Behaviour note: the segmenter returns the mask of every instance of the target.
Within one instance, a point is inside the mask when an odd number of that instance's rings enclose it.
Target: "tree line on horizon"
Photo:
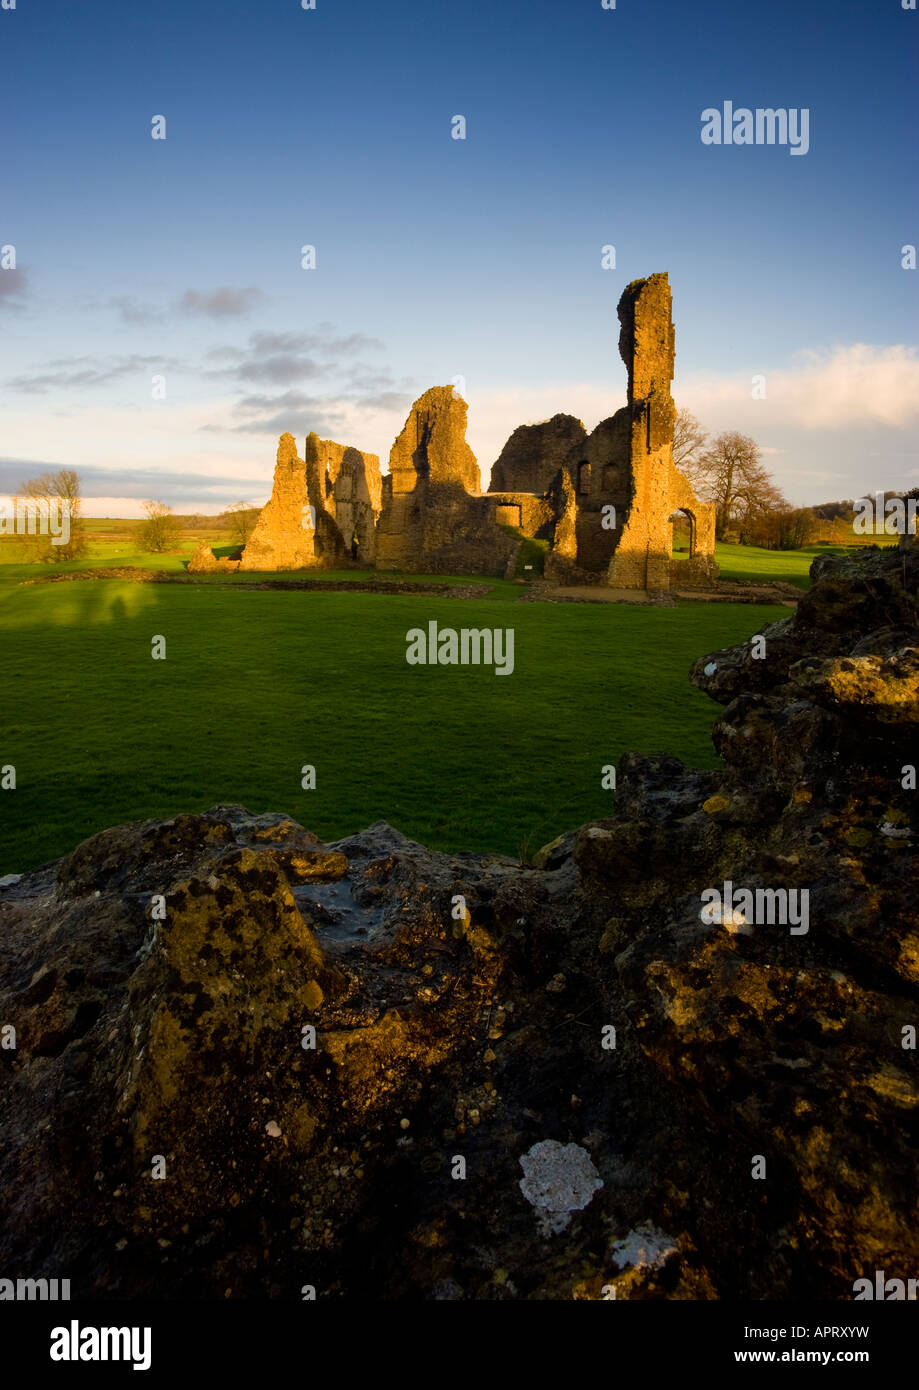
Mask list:
[[[828,522],[853,520],[858,499],[851,498],[798,508],[786,499],[762,460],[762,451],[754,439],[737,431],[724,431],[712,439],[691,411],[684,408],[677,410],[674,429],[673,462],[690,483],[700,500],[713,504],[716,509],[716,539],[778,550],[799,549],[811,543]],[[883,497],[919,497],[919,488],[906,492],[888,490]]]
[[[14,497],[14,505],[20,498],[46,509],[50,504],[61,505],[69,523],[69,538],[65,544],[52,544],[50,536],[38,531],[12,537],[26,546],[31,561],[63,562],[82,558],[88,551],[86,520],[82,513],[82,491],[78,473],[71,469],[62,469],[55,473],[48,473],[23,481]],[[243,499],[216,515],[176,515],[170,505],[157,499],[143,501],[144,519],[133,525],[132,532],[140,549],[151,554],[167,553],[179,543],[183,531],[218,526],[229,532],[237,545],[245,545],[262,509]]]
[[[725,431],[712,438],[688,408],[676,412],[672,458],[700,499],[716,507],[716,539],[775,550],[798,549],[808,545],[828,522],[852,521],[860,498],[849,498],[796,508],[786,499],[762,461],[762,451],[754,439],[737,431]],[[237,548],[247,544],[262,509],[242,499],[215,515],[175,513],[170,505],[156,498],[143,502],[144,518],[132,528],[139,549],[152,554],[166,553],[178,546],[183,531],[215,527],[228,532]],[[74,469],[63,469],[21,482],[18,495],[32,502],[61,504],[69,518],[70,536],[66,544],[52,545],[47,535],[16,537],[26,542],[32,559],[57,562],[75,560],[86,554],[88,547],[79,475]],[[919,498],[919,487],[907,491],[887,490],[880,493],[882,500]]]

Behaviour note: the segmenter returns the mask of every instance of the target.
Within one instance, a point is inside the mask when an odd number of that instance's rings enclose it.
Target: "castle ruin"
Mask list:
[[[541,424],[521,426],[512,433],[493,467],[488,492],[482,493],[479,466],[466,440],[467,403],[450,387],[432,387],[416,400],[389,456],[390,473],[381,477],[378,456],[308,435],[302,460],[290,433],[280,436],[272,494],[239,561],[218,560],[204,543],[191,559],[190,570],[237,569],[253,571],[338,568],[353,564],[406,572],[514,576],[520,546],[528,539],[546,543],[545,574],[558,583],[602,583],[620,589],[664,590],[674,584],[709,585],[717,578],[714,550],[715,508],[699,500],[672,460],[675,408],[671,393],[676,348],[667,273],[630,283],[619,301],[619,350],[628,370],[628,403],[588,434],[579,420],[562,413]],[[687,558],[672,557],[672,516],[677,510],[687,517],[690,538]]]

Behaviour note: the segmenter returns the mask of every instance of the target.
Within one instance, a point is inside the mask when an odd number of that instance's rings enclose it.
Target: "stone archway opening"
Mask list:
[[[678,508],[672,514],[670,518],[672,529],[672,553],[687,556],[691,558],[697,554],[697,519],[691,511],[685,508]]]

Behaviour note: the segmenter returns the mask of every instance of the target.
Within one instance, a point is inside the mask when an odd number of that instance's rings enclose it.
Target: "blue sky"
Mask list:
[[[915,88],[919,16],[892,0],[782,0],[762,7],[725,0],[622,0],[610,12],[597,0],[470,0],[464,5],[321,0],[308,12],[297,1],[167,0],[151,5],[22,0],[0,15],[0,100],[5,134],[0,189],[0,245],[15,245],[17,271],[0,271],[0,380],[3,384],[0,492],[49,465],[79,468],[90,512],[134,512],[141,497],[158,496],[185,511],[268,495],[278,433],[310,430],[387,455],[413,399],[429,386],[464,378],[471,443],[485,474],[514,426],[567,409],[591,427],[625,402],[615,305],[627,281],[660,270],[669,271],[677,332],[675,396],[713,431],[736,427],[756,437],[787,496],[800,503],[919,483],[916,271],[901,268],[901,246],[919,243],[915,153]],[[780,146],[703,146],[700,113],[729,99],[737,106],[809,109],[810,149],[801,157]],[[316,270],[300,269],[300,245],[316,246]],[[766,400],[751,399],[752,375],[766,376]],[[151,140],[152,116],[166,116],[166,140]],[[616,246],[616,269],[601,269],[602,245]],[[453,115],[466,116],[466,140],[451,139]],[[164,377],[166,399],[152,399],[152,377]]]

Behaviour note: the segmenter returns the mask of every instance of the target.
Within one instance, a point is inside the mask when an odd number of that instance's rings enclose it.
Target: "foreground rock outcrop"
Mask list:
[[[0,1243],[3,1273],[70,1277],[73,1297],[299,1297],[307,1284],[321,1297],[543,1299],[647,1298],[851,1299],[858,1277],[919,1277],[915,1157],[919,1115],[919,916],[917,912],[918,550],[815,561],[815,584],[794,615],[764,629],[763,640],[700,659],[692,678],[725,707],[713,731],[724,769],[692,772],[672,757],[627,755],[619,766],[615,816],[563,836],[525,867],[503,856],[434,854],[382,824],[330,846],[281,815],[251,815],[237,806],[107,830],[0,892],[0,1025],[4,1030],[0,1141],[6,1210]],[[735,890],[794,895],[797,912],[770,922],[729,904],[703,921],[702,904],[729,879]]]

